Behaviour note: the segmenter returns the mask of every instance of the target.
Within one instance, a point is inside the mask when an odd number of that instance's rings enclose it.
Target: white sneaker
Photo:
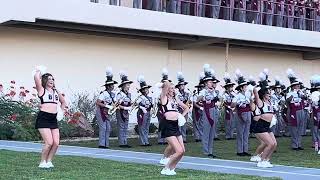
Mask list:
[[[171,158],[162,158],[159,163],[163,165],[167,165],[170,159]]]
[[[50,168],[54,168],[54,166],[51,161],[49,162],[47,162],[47,167]]]
[[[257,155],[256,156],[252,156],[250,159],[250,161],[254,162],[258,162],[261,161],[261,157]]]
[[[260,161],[257,163],[257,167],[266,168],[270,168],[274,166],[272,165],[271,164],[271,163],[267,161],[263,160],[264,161]]]
[[[46,162],[41,162],[38,167],[41,168],[50,168],[48,167]]]
[[[166,175],[171,176],[176,175],[176,173],[173,168],[173,170],[169,170],[171,169],[165,167],[165,168],[162,169],[161,172],[162,175]]]
[[[266,166],[267,164],[268,168],[272,168],[274,166],[269,162],[271,161],[266,161]]]
[[[170,170],[170,175],[176,175],[175,169],[171,169],[173,170]]]

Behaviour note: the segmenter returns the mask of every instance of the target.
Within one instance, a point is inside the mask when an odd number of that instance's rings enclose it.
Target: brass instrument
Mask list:
[[[151,117],[154,118],[157,116],[158,110],[158,103],[155,99],[155,101],[152,105],[151,112]]]
[[[107,111],[108,115],[112,115],[117,111],[115,110],[119,109],[120,105],[119,101],[117,102],[112,104],[113,107],[107,110],[109,111],[108,112]]]
[[[139,95],[133,102],[132,107],[129,113],[131,115],[134,110],[137,109],[138,109],[139,105],[137,103],[138,99],[143,95]]]

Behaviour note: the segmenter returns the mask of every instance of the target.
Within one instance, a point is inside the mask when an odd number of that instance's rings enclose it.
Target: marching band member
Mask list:
[[[255,123],[253,130],[257,138],[263,142],[259,146],[261,153],[261,160],[257,164],[258,167],[266,168],[270,168],[274,166],[270,162],[271,157],[277,146],[276,140],[270,128],[277,122],[274,116],[273,106],[271,102],[271,93],[270,88],[268,85],[268,81],[267,74],[263,73],[259,74],[260,80],[259,85],[260,89],[255,88],[253,89],[254,99],[256,105],[260,112],[257,114],[258,119]]]
[[[319,149],[320,145],[320,133],[319,129],[320,125],[320,77],[319,75],[316,75],[312,76],[310,81],[311,85],[311,97],[312,115],[312,119],[313,124],[311,129],[312,131],[312,137],[313,145],[315,149],[316,152],[317,150],[319,155],[320,153]]]
[[[193,96],[193,110],[192,114],[193,118],[193,126],[195,142],[201,142],[203,131],[203,102],[201,101],[197,102],[197,99],[200,93],[204,88],[205,86],[203,82],[204,74],[202,71],[199,76],[199,84],[194,87],[197,88],[197,89]]]
[[[281,94],[282,88],[281,90],[282,85],[281,81],[277,75],[275,78],[275,83],[272,87],[273,91],[274,91],[272,95],[271,96],[271,100],[273,104],[276,118],[277,118],[277,124],[271,128],[272,131],[276,137],[279,136],[281,136],[281,133],[284,129],[284,123],[282,116],[282,105],[284,104],[283,99],[283,95]]]
[[[203,127],[202,144],[203,152],[210,157],[214,158],[216,157],[213,153],[214,139],[216,128],[217,123],[219,116],[218,108],[216,104],[219,101],[220,97],[219,93],[220,92],[215,89],[217,85],[220,81],[216,79],[214,72],[214,70],[210,68],[210,65],[206,64],[204,66],[204,70],[205,76],[203,79],[203,81],[205,85],[205,89],[204,89],[200,92],[198,97],[197,102],[202,102],[203,106]]]
[[[225,138],[228,140],[233,139],[234,128],[234,124],[233,126],[235,116],[234,113],[232,106],[232,101],[235,96],[234,91],[233,93],[233,88],[235,84],[236,83],[231,82],[231,79],[229,74],[227,72],[224,77],[225,85],[223,86],[225,89],[225,91],[223,95],[222,94],[223,99],[223,103],[225,114],[224,112],[225,130]]]
[[[161,107],[164,113],[163,114],[164,118],[162,122],[161,137],[166,139],[169,145],[168,146],[171,151],[171,155],[169,160],[163,169],[162,168],[161,174],[166,175],[176,175],[175,170],[176,166],[183,156],[185,149],[182,136],[179,130],[179,124],[178,119],[180,119],[180,116],[185,116],[188,113],[189,109],[185,104],[178,99],[175,98],[175,91],[174,87],[172,83],[167,81],[162,84],[162,91],[160,97]],[[182,115],[178,112],[178,105],[184,109]]]
[[[236,70],[236,81],[239,85],[235,88],[238,92],[234,99],[233,98],[233,103],[235,104],[238,117],[237,130],[237,155],[240,156],[251,156],[248,152],[249,148],[248,145],[250,129],[251,119],[251,115],[250,102],[252,101],[251,97],[246,94],[248,83],[245,79],[240,70]]]
[[[118,128],[119,128],[119,136],[118,134],[119,147],[131,148],[131,146],[129,146],[127,141],[128,133],[129,113],[131,109],[131,103],[132,105],[131,98],[131,93],[129,93],[130,86],[133,82],[129,80],[128,81],[128,77],[124,71],[120,71],[120,76],[121,82],[118,87],[122,90],[117,94],[116,99],[117,103],[119,103],[119,107],[116,112]]]
[[[99,126],[99,148],[109,148],[109,138],[111,131],[111,121],[115,120],[115,118],[114,114],[109,114],[108,111],[114,108],[115,108],[115,93],[113,92],[114,88],[114,85],[118,83],[117,82],[113,80],[113,75],[111,67],[108,67],[106,71],[106,76],[107,80],[106,80],[104,85],[105,89],[103,92],[101,92],[96,102],[96,114],[97,122]]]
[[[148,139],[149,130],[151,118],[151,109],[153,105],[152,101],[152,97],[148,96],[149,92],[149,90],[151,87],[149,84],[148,86],[145,80],[144,81],[144,76],[140,75],[138,78],[138,80],[140,87],[139,91],[141,94],[138,98],[136,102],[136,105],[137,103],[139,109],[137,113],[137,117],[139,130],[139,136],[140,142],[142,146],[151,146]]]
[[[189,83],[187,82],[186,82],[182,73],[183,72],[178,72],[177,74],[177,78],[178,82],[175,87],[176,88],[178,89],[176,96],[178,99],[190,108],[191,108],[191,94],[185,90],[185,86]],[[187,124],[184,124],[186,125],[180,127],[180,129],[183,139],[184,143],[187,143],[187,132],[186,134],[187,128]],[[184,112],[183,111],[183,108],[179,106],[178,108],[180,113]],[[188,118],[188,114],[186,114],[185,117],[186,121]]]
[[[290,84],[291,91],[287,93],[286,98],[286,99],[288,106],[288,120],[291,136],[291,146],[293,150],[303,150],[301,141],[302,139],[301,135],[303,124],[304,113],[302,99],[304,95],[300,89],[300,87],[301,83],[297,80],[297,78],[292,70],[293,69],[288,69],[287,72],[288,77],[291,85]]]
[[[39,112],[36,120],[35,127],[39,132],[44,142],[44,144],[41,155],[41,161],[38,167],[41,168],[53,168],[52,160],[57,150],[59,145],[60,137],[57,119],[58,110],[58,103],[61,102],[61,109],[64,109],[66,105],[65,100],[61,93],[59,93],[55,87],[55,80],[51,73],[45,73],[46,68],[42,66],[38,66],[35,72],[34,77],[37,93],[41,103]]]

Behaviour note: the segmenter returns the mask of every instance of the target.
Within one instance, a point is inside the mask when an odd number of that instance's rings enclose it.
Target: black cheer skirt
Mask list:
[[[167,120],[163,119],[161,123],[161,138],[164,138],[172,136],[180,136],[181,134],[180,130],[179,129],[178,122],[177,120],[173,121],[171,120]]]
[[[258,119],[260,120],[256,121],[254,127],[252,127],[253,134],[254,133],[261,133],[268,132],[272,132],[270,128],[270,122],[268,122],[262,119]]]
[[[58,127],[57,117],[57,113],[55,113],[55,114],[42,111],[41,110],[38,114],[36,121],[35,127],[36,129],[43,128],[57,129]]]

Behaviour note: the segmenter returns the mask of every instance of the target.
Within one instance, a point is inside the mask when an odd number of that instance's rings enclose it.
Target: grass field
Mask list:
[[[176,170],[178,176],[171,177],[159,175],[162,167],[153,165],[144,165],[128,163],[124,163],[106,160],[90,158],[69,156],[57,156],[54,161],[56,168],[49,170],[40,169],[37,167],[39,159],[39,153],[25,153],[2,150],[0,150],[0,179],[9,180],[13,179],[17,180],[24,179],[52,179],[56,180],[61,179],[88,180],[111,179],[113,180],[118,179],[142,180],[143,179],[193,179],[197,180],[201,179],[220,180],[258,180],[277,179],[275,178],[265,178],[240,175],[234,175],[211,173],[203,171],[187,170]]]
[[[306,149],[302,151],[295,151],[291,150],[290,145],[290,138],[277,138],[278,144],[278,148],[277,153],[275,153],[271,161],[275,164],[287,165],[296,166],[320,168],[320,155],[317,155],[311,147],[311,136],[307,136],[303,138],[303,147]],[[226,159],[235,160],[248,161],[249,157],[240,157],[236,155],[236,140],[222,140],[220,141],[215,141],[214,148],[214,152],[219,159]],[[133,146],[133,148],[125,149],[124,150],[145,152],[162,153],[164,149],[165,145],[157,145],[156,139],[152,138],[150,142],[154,145],[150,147],[145,147],[139,146],[138,139],[129,139],[129,144]],[[193,142],[190,137],[189,141],[186,145],[186,155],[190,156],[203,157],[207,157],[202,154],[201,149],[201,144]],[[80,142],[65,142],[61,144],[76,146],[93,147],[97,147],[98,141],[82,141]],[[250,147],[249,151],[253,154],[257,144],[257,140],[254,138],[250,138]],[[118,147],[117,140],[111,140],[111,149],[123,149]]]

